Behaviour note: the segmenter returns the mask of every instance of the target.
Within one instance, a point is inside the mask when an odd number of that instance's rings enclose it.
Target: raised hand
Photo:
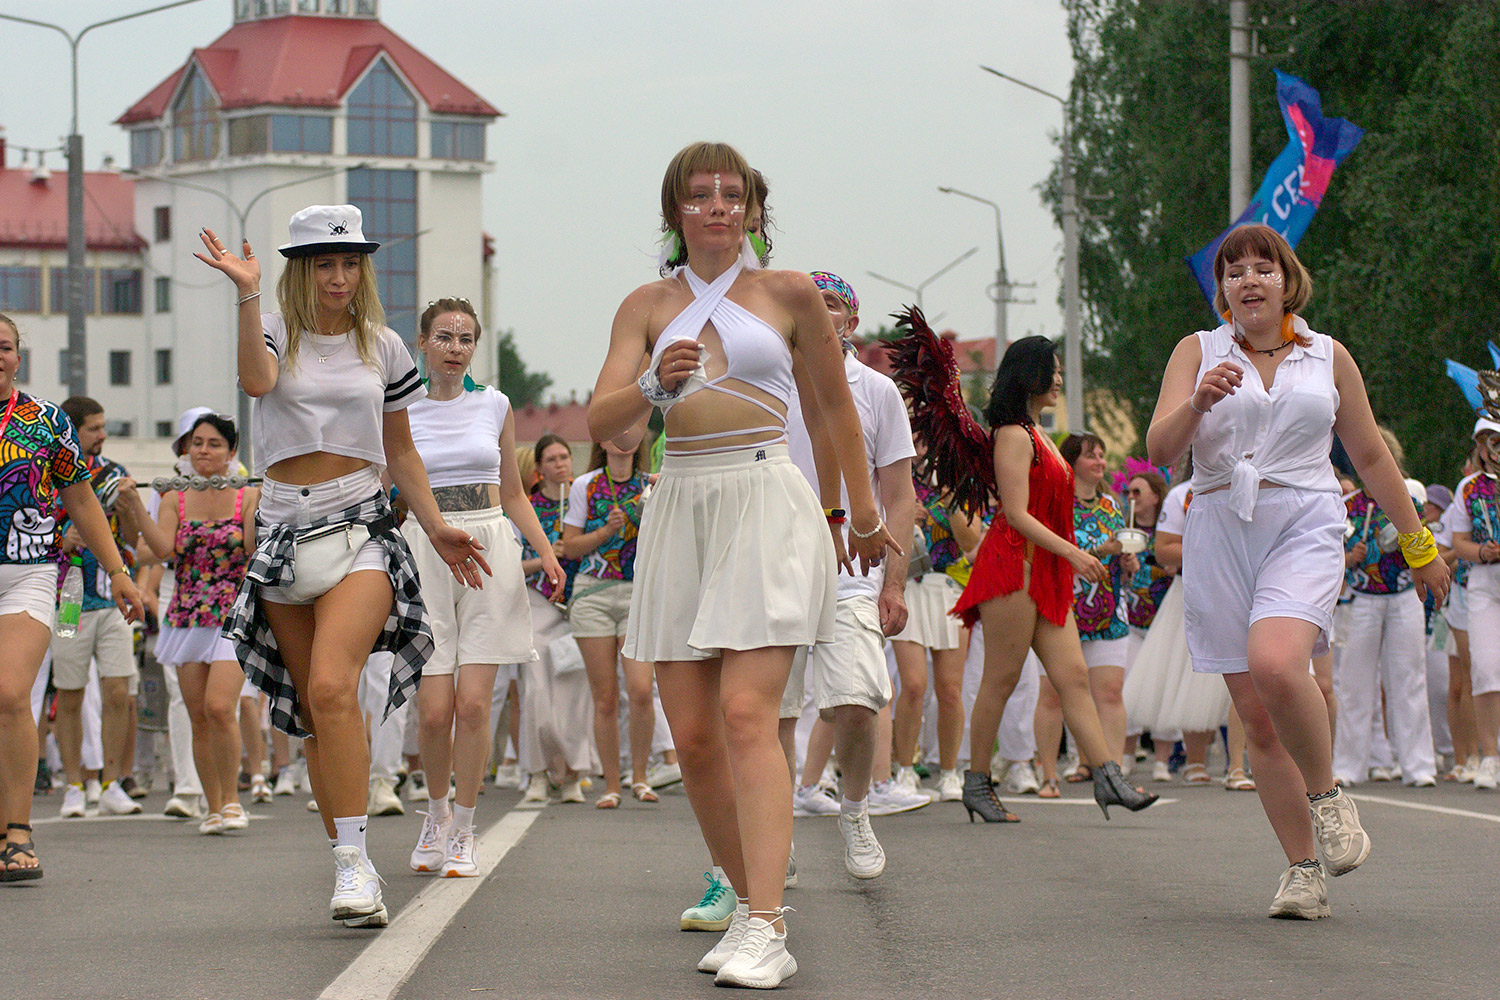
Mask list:
[[[694,340],[685,340],[673,344],[664,351],[657,370],[657,376],[663,388],[669,392],[676,392],[699,367],[699,351],[698,342]]]
[[[242,243],[243,258],[230,253],[212,230],[205,228],[199,234],[208,254],[194,253],[195,257],[229,277],[243,294],[259,289],[261,273],[260,266],[248,241]]]
[[[1206,413],[1217,403],[1224,398],[1234,394],[1243,381],[1243,368],[1226,360],[1205,373],[1196,390],[1190,399],[1190,405],[1199,413]]]

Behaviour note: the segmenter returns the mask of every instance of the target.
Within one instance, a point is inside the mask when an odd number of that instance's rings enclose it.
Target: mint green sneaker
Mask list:
[[[706,872],[703,877],[710,884],[700,901],[683,912],[680,919],[680,929],[684,931],[724,931],[728,928],[736,907],[736,897],[732,887],[719,879],[714,872]]]

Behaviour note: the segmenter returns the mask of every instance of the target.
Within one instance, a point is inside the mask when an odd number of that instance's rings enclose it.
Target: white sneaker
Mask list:
[[[1163,761],[1158,760],[1153,763],[1152,770],[1152,781],[1158,783],[1169,783],[1173,780],[1169,765]]]
[[[718,971],[715,977],[715,984],[764,989],[774,989],[797,971],[797,964],[786,948],[786,933],[775,931],[772,923],[759,917],[752,917],[747,920],[743,938],[734,954]]]
[[[1459,770],[1459,775],[1458,780],[1463,783],[1473,783],[1480,768],[1481,760],[1478,756],[1470,756]]]
[[[868,811],[870,815],[881,816],[915,810],[927,806],[931,801],[926,795],[909,792],[892,781],[872,783],[868,796]]]
[[[962,779],[957,770],[945,770],[940,773],[938,788],[940,801],[962,801]]]
[[[330,905],[331,919],[343,921],[359,921],[358,926],[384,926],[389,916],[383,903],[378,873],[359,848],[352,846],[340,846],[333,849],[335,868],[335,886]]]
[[[546,775],[542,772],[537,772],[530,776],[530,781],[522,798],[523,802],[547,802],[549,797],[549,784]]]
[[[493,783],[498,787],[507,788],[514,788],[519,787],[520,775],[519,767],[515,763],[497,765]]]
[[[897,772],[895,779],[898,784],[909,792],[925,796],[930,802],[939,800],[938,790],[925,788],[920,784],[920,780],[914,769],[910,767],[901,767]]]
[[[205,808],[201,795],[173,795],[166,804],[163,813],[167,817],[186,819],[195,819],[203,817]]]
[[[104,790],[101,795],[99,807],[101,813],[111,815],[129,815],[141,813],[142,809],[141,805],[130,797],[120,786],[119,781],[112,781]]]
[[[410,772],[406,781],[404,794],[407,802],[423,802],[429,799],[426,788],[425,773],[420,770]]]
[[[412,870],[418,872],[436,872],[440,870],[447,856],[447,846],[452,820],[451,812],[440,821],[429,812],[422,812],[425,817],[416,847],[412,851],[409,864]]]
[[[795,853],[795,844],[793,843],[790,848],[789,855],[784,881],[784,888],[792,888],[797,886],[799,881]]]
[[[1500,756],[1487,756],[1482,759],[1476,769],[1473,781],[1475,788],[1479,790],[1496,790],[1500,785]]]
[[[306,807],[307,811],[316,813],[320,811],[319,805],[315,797],[312,797],[307,800]]]
[[[291,796],[297,791],[297,781],[295,775],[290,767],[285,767],[280,770],[273,789],[274,796]]]
[[[1317,839],[1322,847],[1328,875],[1339,876],[1355,869],[1367,859],[1371,849],[1370,839],[1362,828],[1354,802],[1342,788],[1336,788],[1333,795],[1310,803]]]
[[[385,778],[374,778],[370,780],[367,807],[369,816],[404,815],[405,810],[400,798],[396,793],[392,782]]]
[[[1395,769],[1382,766],[1377,766],[1369,769],[1368,774],[1369,780],[1373,782],[1390,782],[1396,780],[1399,776],[1399,771]]]
[[[1331,913],[1327,899],[1326,876],[1322,866],[1314,861],[1289,866],[1282,876],[1279,886],[1268,913],[1271,918],[1309,920],[1329,917]]]
[[[102,794],[102,787],[98,779],[90,778],[86,780],[84,787],[85,800],[87,808],[97,808]]]
[[[825,765],[816,786],[837,800],[838,793],[838,777],[831,760]]]
[[[853,877],[861,879],[872,879],[882,874],[885,866],[885,854],[871,828],[868,808],[855,813],[841,811],[839,826],[845,845],[844,858],[847,870]]]
[[[220,812],[224,832],[248,829],[249,822],[247,814],[241,805],[236,801],[225,805]]]
[[[819,786],[808,788],[799,785],[793,792],[793,817],[837,816],[840,812],[839,803]]]
[[[649,768],[647,774],[647,782],[654,790],[680,783],[682,779],[680,764],[663,762]]]
[[[86,814],[86,803],[84,790],[82,786],[68,783],[65,788],[60,814],[60,818],[83,818]]]
[[[1006,785],[1011,794],[1036,794],[1040,789],[1040,784],[1036,777],[1035,770],[1031,761],[1014,761],[1009,768]],[[962,784],[958,778],[959,799],[961,798]]]
[[[270,803],[273,798],[273,791],[263,774],[256,774],[251,777],[251,786],[250,790],[252,801],[256,803]]]
[[[700,960],[697,966],[699,972],[717,973],[737,951],[745,932],[749,917],[748,912],[749,906],[747,902],[737,902],[727,930],[721,938]]]
[[[574,779],[564,784],[559,793],[559,801],[565,803],[582,803],[586,801],[581,777],[575,777]]]
[[[459,877],[472,877],[477,875],[477,864],[475,860],[474,828],[470,826],[453,829],[448,839],[446,847],[446,855],[441,875],[446,878]]]

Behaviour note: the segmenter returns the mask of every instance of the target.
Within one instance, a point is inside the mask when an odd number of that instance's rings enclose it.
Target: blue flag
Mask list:
[[[1217,290],[1212,263],[1222,241],[1235,227],[1249,223],[1262,223],[1280,232],[1294,248],[1306,230],[1329,185],[1334,170],[1358,144],[1365,131],[1344,119],[1323,117],[1319,92],[1300,79],[1275,69],[1278,100],[1289,137],[1288,144],[1269,167],[1261,185],[1240,217],[1197,253],[1186,259],[1211,307]]]

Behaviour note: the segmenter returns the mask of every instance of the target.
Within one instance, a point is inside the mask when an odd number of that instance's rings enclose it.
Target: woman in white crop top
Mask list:
[[[560,588],[564,574],[522,486],[516,461],[514,418],[507,397],[496,389],[474,384],[467,374],[482,332],[478,317],[467,299],[439,298],[421,315],[418,347],[425,361],[427,396],[409,407],[412,435],[445,520],[477,537],[487,552],[493,575],[479,591],[461,585],[446,569],[439,554],[413,519],[402,528],[419,570],[423,600],[430,616],[436,648],[424,669],[418,692],[419,745],[429,796],[427,815],[409,863],[412,870],[454,877],[476,876],[474,815],[491,741],[490,715],[499,665],[534,661],[530,605],[521,565],[522,551],[511,522],[542,555],[542,571]],[[456,785],[451,811],[448,796],[450,775]]]
[[[1264,225],[1248,225],[1230,232],[1215,255],[1216,304],[1226,324],[1182,339],[1168,364],[1147,440],[1152,463],[1169,465],[1191,444],[1196,467],[1182,548],[1186,628],[1195,671],[1223,674],[1243,725],[1264,808],[1290,863],[1270,908],[1270,916],[1309,920],[1329,915],[1325,874],[1341,875],[1362,864],[1371,849],[1353,802],[1334,782],[1329,724],[1323,698],[1308,665],[1315,651],[1324,648],[1343,577],[1343,509],[1329,456],[1332,433],[1337,433],[1370,493],[1396,524],[1419,591],[1431,588],[1441,602],[1449,574],[1410,500],[1400,473],[1375,423],[1358,368],[1343,345],[1310,330],[1296,313],[1309,300],[1312,280],[1283,237]],[[1314,839],[1322,846],[1323,865],[1316,860]]]
[[[468,531],[444,523],[412,439],[405,407],[426,395],[410,355],[396,334],[384,325],[371,255],[379,245],[365,240],[357,207],[310,206],[291,217],[289,243],[279,248],[288,260],[276,291],[281,312],[262,315],[259,306],[261,267],[247,241],[237,257],[208,229],[200,234],[207,252],[195,255],[234,281],[239,309],[238,374],[243,390],[256,400],[257,466],[265,471],[258,520],[260,541],[225,627],[249,679],[271,696],[272,720],[280,730],[304,736],[309,775],[329,839],[334,840],[335,880],[330,916],[351,926],[382,926],[387,920],[378,878],[364,844],[369,753],[357,692],[361,672],[373,649],[395,652],[386,713],[406,701],[434,647],[409,550],[396,525],[379,473],[384,466],[441,558],[461,582],[477,588],[488,566]]]
[[[699,964],[726,985],[774,985],[796,968],[785,946],[780,904],[791,838],[791,787],[776,731],[779,705],[796,646],[831,637],[835,590],[835,547],[811,490],[786,453],[785,412],[793,379],[817,447],[822,503],[831,513],[839,503],[839,470],[849,484],[851,545],[866,565],[878,563],[886,548],[901,551],[880,521],[869,485],[857,414],[846,382],[840,348],[818,289],[805,273],[761,270],[745,234],[746,212],[755,209],[750,166],[736,150],[724,144],[696,143],[676,154],[662,185],[663,230],[669,235],[668,261],[687,261],[627,296],[615,317],[608,352],[589,409],[593,437],[633,449],[654,402],[665,412],[666,456],[641,528],[624,655],[656,663],[659,689],[695,814],[714,858],[722,865],[741,902],[723,940]]]

